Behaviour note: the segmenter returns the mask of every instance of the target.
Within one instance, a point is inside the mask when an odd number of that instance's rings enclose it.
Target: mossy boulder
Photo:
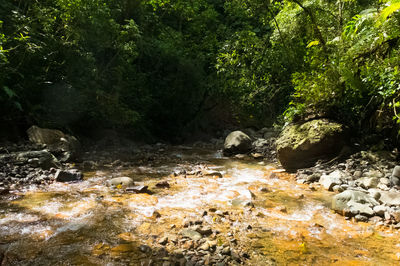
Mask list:
[[[299,124],[288,125],[281,133],[276,143],[277,147],[277,155],[280,162],[285,169],[292,171],[301,168],[313,166],[318,159],[329,159],[335,157],[341,150],[345,142],[345,133],[344,126],[338,123],[330,121],[326,119],[318,119]]]

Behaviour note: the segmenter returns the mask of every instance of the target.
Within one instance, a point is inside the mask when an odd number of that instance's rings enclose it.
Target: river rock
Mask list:
[[[372,188],[376,188],[379,182],[379,181],[378,177],[370,176],[366,176],[361,178],[360,178],[356,180],[356,185],[357,185],[363,188],[368,189]]]
[[[56,181],[60,182],[64,182],[77,181],[82,180],[82,174],[79,170],[75,169],[67,170],[62,170],[58,169],[55,175],[55,177]]]
[[[116,177],[118,178],[113,178],[107,181],[110,186],[115,186],[115,187],[119,185],[126,187],[134,185],[134,182],[132,178],[128,177]]]
[[[332,209],[339,213],[341,213],[347,216],[355,216],[356,214],[360,214],[370,216],[374,215],[373,207],[379,205],[379,204],[374,198],[369,195],[365,193],[360,191],[347,190],[343,192],[334,196],[332,200]]]
[[[395,166],[392,173],[391,178],[390,180],[392,185],[400,186],[400,166]]]
[[[294,170],[311,166],[319,159],[328,159],[333,157],[339,153],[343,147],[345,134],[343,125],[324,119],[319,119],[306,122],[302,124],[295,124],[287,126],[281,133],[276,143],[277,152],[278,158],[283,167],[288,170]]]
[[[195,240],[200,240],[202,237],[202,235],[198,232],[194,230],[189,229],[186,229],[182,230],[181,234],[186,237],[191,238],[191,239],[197,241]]]
[[[339,170],[335,170],[335,171],[331,173],[328,175],[324,174],[320,177],[319,182],[324,188],[330,191],[332,191],[332,190],[335,185],[339,185],[343,182],[341,180],[344,174]]]
[[[381,194],[379,200],[384,204],[390,206],[400,206],[400,192],[392,191],[381,191],[380,194]]]
[[[233,131],[226,137],[224,145],[223,153],[226,155],[231,155],[241,153],[246,153],[250,151],[252,147],[252,145],[251,138],[247,135],[241,131]]]
[[[11,154],[16,163],[23,164],[28,164],[32,166],[33,167],[40,167],[44,169],[49,169],[52,167],[58,167],[61,165],[60,164],[56,158],[47,150],[43,150],[39,151],[30,151]]]
[[[70,160],[74,158],[78,155],[80,148],[80,144],[78,140],[73,136],[65,134],[59,130],[42,128],[34,125],[27,130],[27,133],[30,141],[37,144],[45,144],[49,150],[53,153],[57,155],[60,161],[65,162]]]

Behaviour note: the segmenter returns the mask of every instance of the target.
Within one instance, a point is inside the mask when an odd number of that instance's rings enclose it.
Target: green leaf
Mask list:
[[[3,87],[4,92],[8,95],[9,98],[14,98],[12,97],[18,96],[13,92],[15,91],[13,91],[6,86]]]

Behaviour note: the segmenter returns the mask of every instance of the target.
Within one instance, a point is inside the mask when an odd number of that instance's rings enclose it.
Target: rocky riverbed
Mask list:
[[[197,143],[193,146],[143,145],[116,147],[104,150],[94,148],[82,153],[81,160],[74,163],[60,163],[45,170],[38,166],[34,156],[18,163],[16,154],[32,151],[43,151],[44,146],[15,145],[3,149],[3,155],[10,159],[2,164],[5,173],[3,194],[0,201],[0,257],[4,265],[55,264],[66,261],[72,264],[153,265],[257,265],[354,263],[380,265],[397,265],[400,255],[396,216],[397,205],[383,203],[384,192],[398,193],[386,180],[392,173],[396,161],[390,153],[359,152],[340,163],[322,164],[290,174],[281,169],[277,163],[262,156],[273,146],[273,139],[255,139],[264,145],[265,149],[252,150],[247,154],[225,157],[220,149],[222,141],[216,140],[211,143]],[[332,212],[332,200],[343,191],[356,191],[367,195],[361,200],[347,197],[357,209],[349,212]],[[380,190],[380,196],[365,183],[356,180],[371,176],[379,179],[376,185]],[[76,174],[77,180],[65,182],[56,181],[61,171]],[[327,185],[329,177],[335,181]]]

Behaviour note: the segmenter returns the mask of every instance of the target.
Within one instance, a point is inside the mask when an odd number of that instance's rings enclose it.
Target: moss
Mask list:
[[[312,144],[321,141],[323,138],[342,132],[344,127],[340,124],[328,121],[329,120],[313,120],[302,124],[297,124],[291,125],[284,129],[280,137],[277,141],[277,145],[278,149],[285,147],[291,147],[292,149],[296,149],[300,146],[306,143]]]

